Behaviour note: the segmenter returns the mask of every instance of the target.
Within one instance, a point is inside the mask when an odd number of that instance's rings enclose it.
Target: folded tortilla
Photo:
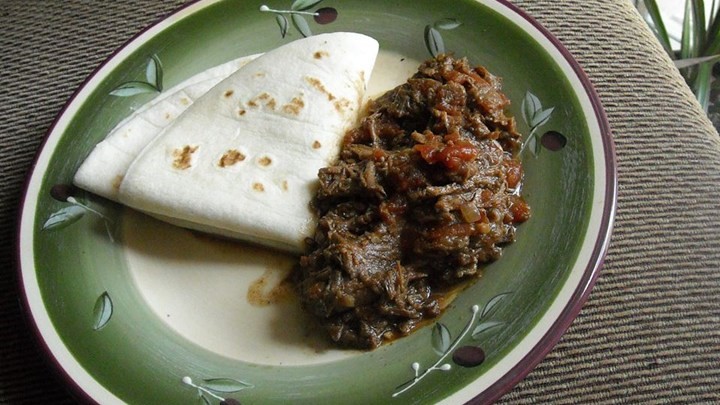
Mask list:
[[[146,146],[197,99],[222,80],[260,55],[251,55],[230,61],[197,74],[166,91],[146,104],[115,126],[103,141],[99,143],[81,165],[74,178],[74,183],[80,187],[111,200],[118,201],[118,192],[119,186],[128,168],[132,162]]]
[[[315,217],[309,205],[316,189],[318,169],[328,165],[338,157],[340,142],[345,132],[357,122],[370,76],[378,51],[378,43],[370,37],[352,33],[333,33],[308,37],[277,48],[251,61],[201,96],[149,143],[131,163],[119,185],[117,197],[121,203],[178,225],[295,252],[302,252],[305,238],[312,235],[315,227]]]

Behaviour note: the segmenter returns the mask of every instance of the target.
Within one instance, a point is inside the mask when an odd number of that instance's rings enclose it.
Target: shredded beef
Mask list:
[[[504,113],[510,102],[501,90],[501,80],[482,67],[471,67],[466,60],[443,55],[423,63],[409,81],[388,92],[370,104],[367,117],[345,136],[339,162],[319,171],[320,186],[313,204],[320,218],[315,236],[308,240],[308,253],[302,257],[294,278],[304,307],[319,318],[333,340],[344,346],[369,349],[377,347],[384,341],[408,334],[423,320],[439,315],[441,307],[437,292],[479,275],[482,265],[500,258],[503,246],[514,241],[516,225],[530,218],[529,208],[520,195],[522,165],[514,155],[521,145],[521,136],[516,130],[514,119]]]

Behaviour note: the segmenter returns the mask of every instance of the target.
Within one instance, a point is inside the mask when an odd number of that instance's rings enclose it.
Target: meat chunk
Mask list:
[[[470,67],[467,60],[441,55],[423,63],[411,79],[372,102],[366,118],[346,135],[339,161],[319,172],[320,185],[313,204],[320,218],[317,230],[294,275],[294,280],[305,308],[320,319],[331,339],[344,346],[368,349],[375,348],[387,340],[408,334],[423,320],[439,315],[442,307],[439,297],[443,290],[479,275],[483,265],[501,257],[502,246],[514,241],[516,225],[530,218],[530,209],[520,195],[523,172],[521,162],[514,156],[521,144],[521,135],[516,131],[514,119],[504,114],[510,100],[501,92],[501,80],[481,67]]]

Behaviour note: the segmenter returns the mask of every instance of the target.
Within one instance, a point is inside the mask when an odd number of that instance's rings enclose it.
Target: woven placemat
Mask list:
[[[720,140],[684,82],[629,1],[598,1],[521,1],[517,2],[553,32],[573,54],[593,81],[606,110],[615,138],[619,178],[619,192],[616,225],[604,269],[584,309],[555,349],[519,386],[505,397],[507,403],[636,403],[640,402],[681,403],[718,403],[720,399],[720,228],[717,213],[720,206]]]
[[[604,269],[585,307],[555,349],[522,382],[500,400],[504,403],[720,403],[720,217],[720,140],[683,81],[628,0],[519,0],[514,2],[534,16],[562,41],[588,73],[605,107],[616,141],[619,177],[619,200],[615,230]],[[0,314],[0,403],[73,403],[73,399],[42,357],[20,310],[13,259],[16,214],[25,175],[48,127],[63,105],[85,77],[118,47],[140,30],[183,3],[179,0],[53,1],[0,0],[0,140]]]

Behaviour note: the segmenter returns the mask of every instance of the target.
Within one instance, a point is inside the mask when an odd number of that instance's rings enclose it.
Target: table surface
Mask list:
[[[720,216],[720,138],[629,0],[515,0],[515,4],[526,10],[563,42],[591,78],[604,106],[613,132],[618,163],[619,195],[615,228],[604,268],[583,310],[553,351],[520,383],[499,401],[503,403],[590,403],[641,402],[720,403]],[[74,91],[97,66],[128,39],[184,2],[179,0],[118,0],[104,3],[81,0],[46,1],[2,0],[0,4],[0,146],[0,186],[0,403],[74,403],[73,398],[45,360],[32,335],[19,304],[16,267],[14,262],[16,217],[25,176],[51,122]]]

